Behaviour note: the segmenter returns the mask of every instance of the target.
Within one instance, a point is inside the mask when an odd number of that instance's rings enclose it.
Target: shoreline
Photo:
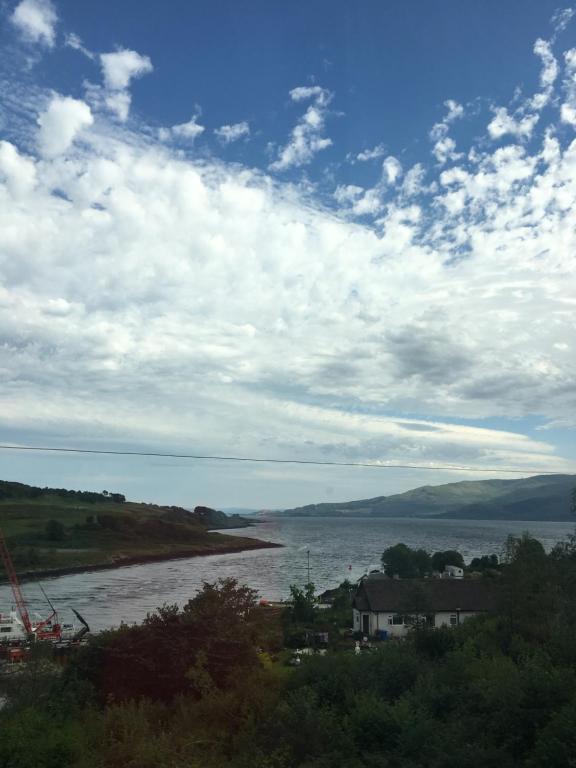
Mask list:
[[[196,550],[179,550],[168,553],[155,553],[121,557],[112,562],[90,564],[22,572],[18,574],[18,580],[23,581],[28,581],[74,574],[109,570],[143,564],[181,559],[200,557],[206,557],[212,555],[231,554],[246,551],[273,548],[281,548],[285,545],[256,539],[242,539],[237,546],[230,544],[214,550],[208,547]],[[0,579],[0,585],[10,583],[3,575]]]

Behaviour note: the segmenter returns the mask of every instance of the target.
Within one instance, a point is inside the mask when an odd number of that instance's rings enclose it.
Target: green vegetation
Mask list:
[[[0,481],[0,523],[16,567],[21,572],[102,566],[170,556],[180,553],[193,555],[251,548],[261,545],[258,541],[208,532],[209,527],[219,527],[205,511],[202,516],[180,508],[130,502],[121,494],[105,491],[101,493],[44,488]],[[0,579],[5,577],[0,566]]]
[[[306,583],[303,589],[293,584],[290,588],[290,597],[287,608],[282,612],[282,624],[285,647],[295,649],[304,647],[337,649],[348,646],[352,622],[352,599],[356,587],[346,580],[334,590],[330,590],[332,603],[328,610],[318,608],[319,598],[316,594],[314,584]]]
[[[247,527],[251,525],[250,520],[235,513],[229,514],[203,506],[195,506],[193,516],[200,522],[209,528],[220,529]]]
[[[150,615],[141,626],[103,633],[59,668],[41,647],[22,673],[1,680],[8,702],[0,712],[0,765],[10,768],[161,768],[414,768],[564,768],[574,764],[576,746],[576,537],[571,537],[546,554],[539,542],[526,535],[507,539],[500,578],[501,604],[497,615],[470,620],[453,629],[415,628],[406,641],[389,641],[356,655],[344,640],[324,656],[305,657],[297,668],[287,665],[286,637],[300,625],[315,628],[333,622],[332,611],[315,610],[313,586],[293,590],[292,608],[280,616],[276,609],[259,605],[254,592],[230,580],[208,585],[181,609],[168,605]],[[340,596],[345,604],[351,590],[343,583]]]
[[[465,564],[462,556],[458,551],[450,550],[437,552],[431,555],[425,549],[413,549],[402,542],[386,549],[382,555],[381,561],[385,574],[392,577],[397,576],[404,579],[415,578],[423,578],[435,571],[441,573],[449,565],[465,568]],[[496,567],[498,564],[498,557],[493,555],[496,559]]]
[[[571,519],[571,507],[576,508],[576,499],[574,487],[576,480],[575,475],[542,475],[522,479],[469,481],[417,488],[404,493],[348,502],[313,504],[285,511],[286,515],[305,516],[364,516],[387,517],[436,517],[458,519],[484,519],[534,521],[539,520],[566,521]]]

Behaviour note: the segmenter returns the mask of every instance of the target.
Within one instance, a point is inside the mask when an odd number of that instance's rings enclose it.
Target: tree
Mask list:
[[[471,570],[476,571],[497,570],[499,566],[499,560],[497,554],[493,554],[489,555],[484,555],[480,557],[476,557],[471,560],[470,567]]]
[[[389,576],[397,576],[401,578],[414,578],[423,577],[432,570],[432,567],[430,555],[423,549],[413,549],[402,543],[400,543],[386,549],[383,554],[381,559],[385,573]]]
[[[464,560],[462,556],[458,551],[452,550],[447,550],[434,553],[431,558],[432,568],[436,571],[443,572],[448,565],[464,568],[465,566]]]
[[[291,614],[294,622],[305,623],[310,623],[314,621],[316,612],[315,605],[316,600],[315,595],[315,588],[313,583],[307,583],[302,589],[295,585],[290,585],[290,592],[292,605]]]
[[[552,617],[556,611],[558,592],[554,579],[553,561],[546,553],[542,543],[527,533],[520,536],[509,535],[505,542],[502,560],[504,565],[501,583],[501,609],[508,622],[510,630],[532,639],[545,639],[549,634]]]
[[[343,610],[351,608],[353,596],[356,590],[356,586],[346,579],[338,586],[332,605],[334,610]]]
[[[65,538],[65,529],[63,525],[59,521],[53,520],[49,520],[46,524],[45,529],[45,533],[48,540],[55,542],[62,542]]]
[[[189,623],[195,623],[206,627],[206,633],[221,639],[225,638],[246,639],[252,642],[258,642],[261,626],[262,610],[258,603],[258,592],[246,586],[238,584],[237,580],[232,578],[224,578],[212,583],[204,582],[201,591],[185,605],[182,612],[182,619]],[[146,623],[151,623],[147,618]]]
[[[279,629],[274,633],[276,618],[258,604],[256,591],[238,584],[236,580],[228,578],[212,583],[205,582],[199,593],[181,610],[175,605],[166,605],[149,614],[142,625],[101,633],[94,638],[84,653],[78,657],[77,668],[81,676],[93,684],[103,700],[111,697],[119,701],[142,697],[168,701],[179,695],[189,694],[198,698],[210,690],[223,690],[260,667],[257,648],[268,648],[279,634]]]

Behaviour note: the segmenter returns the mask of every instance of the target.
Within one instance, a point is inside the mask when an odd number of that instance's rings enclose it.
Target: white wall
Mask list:
[[[405,637],[411,629],[413,625],[397,624],[391,623],[394,613],[389,613],[363,612],[353,609],[353,627],[355,632],[362,632],[363,623],[361,618],[365,615],[369,615],[370,623],[370,635],[374,636],[378,630],[383,630],[387,631],[389,637]],[[454,612],[437,612],[435,615],[435,627],[450,626],[454,626],[451,620],[453,616],[456,623],[461,623],[472,616],[479,615],[479,612],[464,611],[460,611],[458,619],[458,614],[455,610]]]

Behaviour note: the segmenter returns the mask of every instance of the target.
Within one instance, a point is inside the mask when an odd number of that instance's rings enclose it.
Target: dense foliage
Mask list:
[[[377,768],[513,768],[563,768],[575,764],[576,744],[576,538],[569,538],[547,554],[539,543],[528,535],[507,539],[499,577],[501,605],[497,615],[471,620],[454,629],[415,629],[406,641],[387,641],[371,651],[353,653],[353,641],[322,656],[312,656],[295,669],[287,665],[275,611],[259,605],[253,592],[231,581],[209,584],[181,610],[168,606],[151,615],[141,627],[125,628],[98,637],[58,675],[45,659],[34,660],[8,692],[9,703],[0,713],[0,765],[15,768],[116,768],[158,768]],[[283,618],[285,632],[302,623],[317,626],[330,621],[329,611],[310,613],[312,588],[293,590],[293,610]]]
[[[443,572],[446,567],[450,565],[464,568],[465,564],[461,553],[454,550],[438,551],[431,555],[423,548],[415,549],[403,543],[399,543],[388,548],[383,552],[381,560],[384,571],[388,576],[396,576],[403,579],[414,578],[423,578],[434,572]],[[495,555],[496,561],[496,565],[499,561]]]
[[[124,495],[119,493],[83,491],[32,486],[16,482],[6,481],[0,481],[0,499],[36,499],[40,497],[48,497],[55,496],[90,503],[100,503],[104,502],[117,503],[124,503],[126,499]]]

